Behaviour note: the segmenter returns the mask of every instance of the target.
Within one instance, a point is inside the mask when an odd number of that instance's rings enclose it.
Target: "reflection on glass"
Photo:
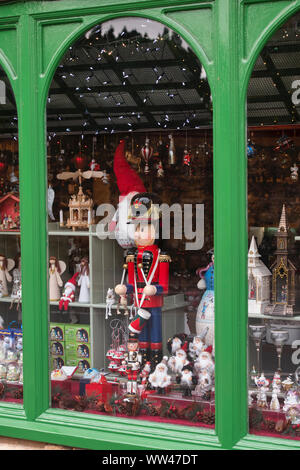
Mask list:
[[[48,192],[50,339],[50,359],[52,406],[119,416],[134,416],[149,420],[214,427],[214,272],[212,162],[212,108],[210,91],[203,67],[185,42],[174,32],[163,25],[147,19],[127,18],[115,20],[96,26],[70,47],[57,70],[49,91],[47,114],[48,138]]]
[[[0,67],[1,77],[1,94],[0,141],[0,329],[0,400],[18,403],[22,403],[23,393],[23,368],[22,325],[22,296],[21,273],[20,224],[19,170],[17,117],[16,106],[11,86],[4,72]]]
[[[249,232],[248,273],[248,306],[249,328],[248,354],[249,376],[249,427],[251,433],[296,439],[300,439],[299,379],[300,301],[299,270],[300,264],[299,227],[299,158],[300,154],[298,85],[295,66],[297,62],[300,49],[298,25],[299,13],[285,23],[273,36],[264,47],[255,65],[248,89],[248,137],[247,148],[248,170],[248,210]],[[266,332],[260,340],[255,340],[253,335],[256,330]]]

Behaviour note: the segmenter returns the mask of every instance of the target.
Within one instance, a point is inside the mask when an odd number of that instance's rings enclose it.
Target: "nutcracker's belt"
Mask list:
[[[137,287],[138,289],[142,289],[146,286],[145,282],[137,282]],[[157,282],[153,282],[153,283],[150,284],[153,285],[155,286],[159,284]]]

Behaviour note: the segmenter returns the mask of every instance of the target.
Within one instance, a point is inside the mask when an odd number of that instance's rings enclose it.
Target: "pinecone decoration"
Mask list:
[[[149,404],[148,411],[149,416],[157,416],[159,415],[159,411],[157,409],[153,404]]]
[[[266,430],[270,432],[274,432],[275,430],[276,423],[270,419],[266,419],[264,423]]]
[[[16,389],[11,392],[12,397],[15,399],[22,399],[23,397],[23,388],[19,388],[21,389]]]
[[[202,421],[204,424],[213,425],[215,422],[215,413],[210,410],[204,410],[202,414]]]

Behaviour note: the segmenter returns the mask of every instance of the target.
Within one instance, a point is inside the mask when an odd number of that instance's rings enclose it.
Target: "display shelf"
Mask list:
[[[20,235],[20,231],[19,230],[17,231],[0,231],[0,237],[1,235],[3,236],[10,235],[8,236],[16,235]]]
[[[259,319],[267,319],[273,321],[279,320],[294,321],[300,322],[300,314],[291,317],[285,316],[274,316],[266,315],[258,313],[249,313],[248,316],[248,318]]]

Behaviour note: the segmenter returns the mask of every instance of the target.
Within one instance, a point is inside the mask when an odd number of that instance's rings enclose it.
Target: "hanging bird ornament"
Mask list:
[[[144,170],[145,174],[148,174],[150,170],[149,167],[149,162],[152,156],[153,152],[153,148],[151,147],[149,141],[150,143],[148,136],[145,141],[145,145],[142,147],[141,152],[142,158],[143,158],[145,162],[145,166]]]

